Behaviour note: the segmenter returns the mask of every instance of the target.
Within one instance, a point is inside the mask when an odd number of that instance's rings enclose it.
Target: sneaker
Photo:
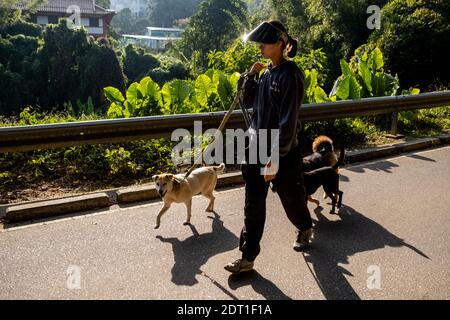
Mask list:
[[[246,272],[252,270],[254,265],[254,262],[250,262],[245,259],[238,259],[228,264],[224,267],[225,269],[226,270],[234,274],[238,274],[242,272]]]
[[[309,229],[305,231],[296,231],[298,232],[297,239],[294,243],[293,248],[296,251],[302,251],[309,247],[310,242],[312,235],[312,228]]]

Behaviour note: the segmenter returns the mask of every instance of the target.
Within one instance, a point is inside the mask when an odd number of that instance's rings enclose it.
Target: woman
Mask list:
[[[245,215],[244,226],[241,233],[239,247],[242,257],[224,267],[233,274],[251,270],[260,251],[260,242],[263,232],[266,214],[266,198],[271,181],[279,196],[287,216],[297,229],[297,238],[294,244],[294,250],[302,252],[309,244],[312,232],[312,221],[307,205],[305,192],[302,179],[301,166],[302,161],[298,145],[297,135],[301,127],[299,116],[299,111],[303,98],[303,74],[294,61],[288,60],[296,55],[297,47],[297,41],[288,35],[284,26],[278,21],[266,21],[261,24],[247,36],[247,40],[258,43],[263,57],[272,60],[259,80],[258,75],[266,66],[259,62],[255,63],[243,81],[244,93],[244,105],[254,108],[251,126],[255,133],[263,129],[278,129],[279,139],[269,145],[267,152],[272,152],[270,160],[266,163],[251,164],[248,160],[241,165],[245,186]],[[277,148],[279,160],[275,162],[274,152]],[[257,147],[262,147],[260,140]]]

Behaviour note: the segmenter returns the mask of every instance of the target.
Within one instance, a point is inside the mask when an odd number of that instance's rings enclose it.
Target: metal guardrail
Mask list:
[[[65,147],[87,144],[113,143],[155,138],[170,137],[174,129],[183,128],[193,131],[195,121],[201,121],[203,130],[217,127],[224,116],[225,112],[214,112],[212,113],[171,115],[167,116],[156,116],[137,118],[115,119],[27,126],[5,127],[0,128],[0,152],[16,152]],[[414,95],[381,97],[312,104],[306,104],[301,107],[301,117],[303,121],[314,121],[373,115],[386,114],[409,110],[438,107],[450,105],[450,91],[443,91]],[[241,109],[237,110],[231,116],[225,128],[244,128],[245,124]]]

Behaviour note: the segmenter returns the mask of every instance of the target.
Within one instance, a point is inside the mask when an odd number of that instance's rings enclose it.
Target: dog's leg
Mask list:
[[[319,200],[316,199],[311,196],[308,196],[308,201],[312,202],[316,204],[316,206],[319,206],[320,204]]]
[[[185,202],[185,203],[187,210],[187,216],[186,221],[182,224],[185,225],[190,225],[191,215],[192,200],[190,197],[190,199]]]
[[[339,208],[341,208],[342,204],[343,192],[341,191],[339,191],[339,200],[337,206]]]
[[[329,195],[328,193],[328,195],[332,201],[332,211],[331,209],[330,214],[335,214],[335,209],[337,201],[335,194],[330,193]]]
[[[209,203],[205,211],[208,212],[213,212],[214,210],[214,204],[215,198],[213,194],[211,193],[213,192],[205,194],[204,195],[208,200],[209,198]]]
[[[160,227],[160,223],[162,215],[169,209],[171,204],[169,203],[164,203],[164,205],[161,209],[157,217],[155,227],[153,228],[158,229]]]

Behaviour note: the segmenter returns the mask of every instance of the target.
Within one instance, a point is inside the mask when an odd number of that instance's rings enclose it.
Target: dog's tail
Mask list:
[[[214,170],[218,173],[222,173],[223,172],[225,168],[225,164],[223,163],[222,163],[218,166],[213,166]]]
[[[323,154],[325,154],[333,151],[333,141],[328,137],[324,135],[321,135],[314,139],[312,146],[313,152],[317,152]]]
[[[344,164],[345,154],[345,149],[346,148],[342,147],[341,148],[338,160],[337,162],[333,167],[334,170],[338,169],[338,168]]]

